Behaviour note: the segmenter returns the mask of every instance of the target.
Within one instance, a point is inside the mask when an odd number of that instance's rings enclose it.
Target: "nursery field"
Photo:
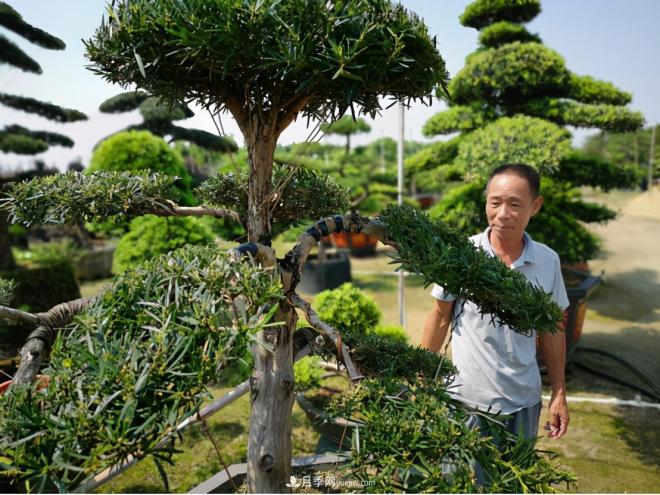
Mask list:
[[[618,192],[607,195],[587,192],[592,200],[606,203],[621,213],[616,220],[594,228],[603,241],[603,255],[590,263],[593,273],[605,272],[605,283],[592,295],[581,341],[583,345],[610,351],[636,364],[648,375],[657,378],[660,374],[657,352],[660,347],[660,261],[656,252],[660,237],[660,190],[650,194]],[[540,446],[558,452],[562,463],[575,471],[579,479],[577,492],[658,492],[660,485],[660,410],[584,402],[569,403],[571,418],[568,435],[559,440],[542,439]],[[221,460],[202,429],[197,427],[186,434],[181,453],[175,456],[176,466],[167,467],[171,491],[184,492],[222,469],[222,463],[244,462],[247,449],[249,401],[245,396],[208,421],[208,427],[220,450]],[[353,283],[375,298],[382,311],[384,324],[397,324],[399,318],[397,293],[398,279],[393,274],[386,251],[382,251],[376,258],[352,259]],[[635,399],[635,392],[574,368],[567,378],[568,396],[581,397]],[[154,464],[147,460],[138,464],[98,490],[104,492],[163,492],[163,485]],[[406,329],[413,343],[420,342],[424,318],[433,300],[417,276],[406,277]],[[293,414],[294,456],[313,454],[319,438],[301,409],[295,404]],[[94,293],[103,282],[83,287],[85,292]],[[222,395],[227,389],[215,388],[214,396]],[[617,374],[623,371],[610,367],[609,373]],[[541,423],[546,423],[543,409]]]

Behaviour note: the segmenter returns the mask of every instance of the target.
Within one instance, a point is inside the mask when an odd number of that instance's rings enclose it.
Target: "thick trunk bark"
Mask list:
[[[248,442],[248,493],[285,493],[291,490],[285,485],[289,480],[292,457],[291,434],[291,414],[294,398],[293,357],[292,339],[297,317],[295,311],[290,305],[283,303],[274,320],[285,322],[280,326],[266,328],[259,336],[271,349],[256,344],[252,350],[256,367],[250,380],[251,398],[250,428]],[[268,197],[271,189],[273,160],[277,137],[271,126],[260,126],[256,118],[245,135],[249,159],[248,208],[248,241],[270,245],[270,221]]]
[[[8,222],[4,213],[0,211],[0,270],[12,270],[16,267],[11,248],[8,227]]]
[[[255,358],[255,370],[250,380],[251,400],[250,426],[248,444],[248,493],[287,493],[291,490],[286,485],[290,477],[292,457],[291,432],[291,414],[294,398],[293,352],[292,337],[297,318],[295,311],[287,305],[286,309],[279,311],[275,318],[285,323],[281,326],[268,328],[261,335],[266,342],[274,347],[272,352],[256,344],[252,351]]]

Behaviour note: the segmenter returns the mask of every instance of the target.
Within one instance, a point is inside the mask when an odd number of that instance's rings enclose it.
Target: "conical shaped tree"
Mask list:
[[[450,140],[435,143],[409,159],[409,164],[414,171],[440,167],[454,174],[458,168],[470,184],[444,197],[434,213],[470,234],[480,231],[486,224],[482,193],[488,173],[497,166],[506,163],[526,163],[539,169],[544,174],[543,191],[546,201],[542,210],[531,222],[528,229],[532,237],[555,248],[564,262],[576,262],[592,258],[597,252],[597,241],[577,220],[588,222],[613,218],[615,212],[582,202],[573,187],[584,185],[600,186],[605,189],[635,185],[637,179],[635,173],[600,160],[594,160],[570,149],[570,135],[564,127],[595,128],[617,132],[635,131],[643,124],[642,115],[626,108],[632,97],[609,83],[570,72],[559,54],[543,45],[538,35],[528,32],[523,25],[541,12],[540,0],[477,0],[467,6],[460,18],[462,25],[479,30],[479,48],[467,57],[465,65],[456,75],[449,86],[448,109],[435,114],[424,125],[423,132],[428,136],[459,134]]]
[[[44,152],[52,145],[72,147],[74,143],[69,137],[57,133],[45,131],[33,131],[18,125],[6,125],[0,132],[0,152],[34,155]],[[55,50],[62,50],[66,47],[63,41],[27,23],[17,11],[4,2],[0,2],[0,26],[17,34],[32,43],[46,49]],[[64,108],[30,98],[0,92],[0,104],[28,113],[36,114],[50,120],[63,123],[79,121],[87,118],[84,114],[76,110]],[[39,64],[16,45],[0,33],[0,64],[7,64],[27,72],[41,74],[42,70]],[[7,232],[7,225],[5,216],[0,214],[0,270],[13,268],[15,264],[12,255]]]

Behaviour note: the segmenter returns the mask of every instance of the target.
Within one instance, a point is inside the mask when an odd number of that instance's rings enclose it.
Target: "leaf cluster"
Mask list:
[[[61,50],[65,48],[65,43],[60,39],[26,22],[18,12],[5,2],[0,2],[0,25],[14,32],[34,44],[47,49]]]
[[[452,163],[458,154],[461,137],[458,136],[449,140],[436,142],[429,145],[406,159],[406,168],[410,169],[414,172],[427,170]]]
[[[13,280],[5,279],[0,277],[0,305],[8,306],[11,302],[13,295],[15,284]]]
[[[495,416],[483,414],[491,435],[482,436],[478,429],[471,429],[466,423],[470,411],[459,402],[453,401],[447,392],[449,381],[431,381],[412,375],[405,378],[370,379],[363,382],[350,393],[331,405],[331,416],[347,418],[359,424],[352,437],[353,443],[351,460],[348,470],[351,477],[376,483],[363,485],[364,491],[378,493],[402,492],[421,493],[459,493],[478,492],[483,490],[503,493],[540,492],[552,491],[552,484],[563,483],[574,484],[576,479],[572,473],[562,468],[553,460],[534,450],[533,442],[508,433]],[[477,459],[489,477],[488,486],[477,486],[471,461]]]
[[[39,74],[43,73],[42,72],[41,66],[33,59],[29,56],[15,44],[2,35],[0,35],[0,62],[8,64],[21,69],[25,72],[29,72]]]
[[[333,134],[347,136],[358,133],[369,132],[371,128],[364,119],[360,118],[354,120],[351,115],[346,115],[335,121],[330,123],[325,123],[321,125],[321,130],[327,134]]]
[[[173,443],[155,451],[156,444],[181,421],[192,415],[209,395],[206,385],[227,362],[244,353],[245,348],[265,326],[273,324],[270,319],[282,296],[279,281],[271,272],[246,262],[231,261],[225,250],[217,247],[188,247],[147,263],[122,275],[57,337],[46,373],[52,377],[47,390],[37,393],[29,387],[0,396],[0,409],[3,419],[0,423],[0,467],[4,473],[25,480],[34,491],[56,490],[68,492],[103,469],[117,464],[132,455],[140,458],[150,455],[168,462],[174,450]]]
[[[95,221],[101,221],[109,217],[118,215],[135,216],[145,214],[159,209],[170,199],[174,198],[175,177],[159,174],[151,174],[137,175],[126,172],[95,172],[85,175],[72,171],[61,174],[37,178],[16,183],[2,201],[2,209],[7,212],[11,222],[29,225],[36,223],[72,223]]]
[[[307,101],[302,112],[311,117],[341,116],[349,107],[359,106],[363,112],[372,116],[381,109],[380,97],[388,95],[406,101],[427,97],[435,88],[444,86],[448,78],[445,66],[422,20],[399,5],[385,0],[354,0],[329,3],[321,0],[249,1],[233,0],[174,2],[153,2],[146,0],[133,0],[129,2],[116,2],[108,11],[108,18],[85,44],[92,70],[109,81],[126,86],[134,84],[152,94],[173,101],[197,100],[205,107],[221,108],[234,105],[283,118],[292,110],[290,103]]]
[[[571,151],[570,133],[557,125],[542,119],[520,115],[513,117],[503,117],[463,137],[460,143],[456,162],[465,166],[467,170],[475,176],[486,179],[492,170],[498,166],[509,163],[524,163],[535,168],[541,173],[554,173],[564,156]]]
[[[634,188],[638,183],[641,175],[639,167],[632,164],[616,164],[602,158],[577,151],[573,151],[563,158],[557,172],[553,177],[556,181],[560,181],[577,187],[582,186],[598,187],[605,191],[618,188]]]
[[[329,175],[301,166],[277,164],[273,168],[270,219],[274,236],[306,219],[314,221],[325,216],[345,211],[350,207],[348,192]],[[247,222],[248,197],[247,193],[248,173],[245,169],[219,175],[207,180],[194,190],[194,194],[205,204],[231,208],[238,212],[243,224]]]
[[[524,23],[530,21],[540,13],[541,9],[540,0],[475,0],[467,6],[459,18],[462,25],[468,27],[472,27],[476,29],[481,29],[494,24],[500,21],[507,21],[513,23]]]
[[[36,114],[50,120],[62,123],[69,123],[83,120],[87,120],[87,116],[78,110],[65,108],[49,103],[42,102],[33,98],[17,96],[4,93],[0,93],[0,104],[28,113]]]
[[[496,48],[502,45],[518,41],[523,43],[532,42],[541,43],[541,39],[538,35],[530,33],[524,26],[506,21],[501,21],[490,25],[480,30],[479,37],[479,42],[482,47],[487,48]]]
[[[431,136],[441,134],[448,134],[456,132],[468,132],[484,126],[494,118],[492,111],[490,114],[479,109],[469,106],[455,105],[444,111],[435,114],[427,120],[422,129],[424,136]]]
[[[446,292],[471,301],[477,305],[482,314],[511,327],[515,331],[529,336],[534,331],[556,333],[562,318],[561,310],[544,290],[529,283],[522,274],[509,268],[498,259],[491,257],[464,237],[441,221],[432,221],[422,212],[409,207],[389,206],[378,218],[385,226],[389,238],[397,244],[397,251],[393,256],[393,262],[400,264],[399,268],[422,275],[426,286],[435,283],[443,287]]]

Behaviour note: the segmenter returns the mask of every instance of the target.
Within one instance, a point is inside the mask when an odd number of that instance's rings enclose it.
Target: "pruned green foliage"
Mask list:
[[[490,105],[502,105],[509,106],[535,98],[566,95],[571,73],[565,67],[564,59],[556,52],[538,43],[525,43],[515,42],[502,46],[473,53],[466,59],[466,64],[451,81],[449,88],[452,104],[471,105],[481,102]]]
[[[546,120],[521,115],[509,118],[504,117],[464,137],[459,146],[457,161],[465,165],[468,171],[482,178],[487,177],[492,170],[498,166],[508,163],[524,163],[533,167],[544,173],[551,173],[556,170],[564,156],[571,151],[570,135],[568,131]]]
[[[158,210],[170,199],[174,197],[174,185],[176,178],[171,176],[154,174],[135,175],[125,172],[97,172],[85,175],[72,171],[61,174],[35,178],[31,180],[17,183],[2,201],[2,209],[9,214],[10,221],[28,225],[35,223],[74,223],[90,221],[101,221],[106,218],[117,215],[136,216]]]
[[[150,215],[136,218],[131,222],[128,232],[122,236],[118,243],[113,258],[113,272],[121,273],[146,261],[187,245],[205,245],[213,242],[214,237],[210,229],[200,219],[187,217],[159,217]]]
[[[350,205],[348,192],[328,175],[301,166],[275,165],[273,170],[271,219],[274,234],[280,232],[305,219],[314,220],[348,210]],[[218,175],[207,180],[194,190],[194,195],[205,204],[231,208],[238,213],[244,223],[247,217],[247,170]]]
[[[585,104],[572,101],[547,98],[528,102],[524,106],[524,113],[549,120],[560,125],[569,125],[575,127],[597,128],[614,132],[628,132],[639,130],[645,121],[640,112],[630,110],[622,106],[607,104]]]
[[[18,125],[9,125],[4,128],[4,130],[0,131],[0,136],[4,133],[27,136],[28,137],[45,142],[48,145],[57,145],[70,148],[73,147],[74,143],[69,137],[58,133],[47,131],[33,131]]]
[[[235,152],[239,149],[234,140],[229,137],[219,136],[200,129],[192,129],[176,126],[172,126],[169,132],[172,139],[175,140],[188,141],[197,145],[202,148],[212,151],[227,153]]]
[[[346,136],[358,133],[369,132],[371,128],[364,119],[360,118],[354,120],[351,115],[346,115],[331,123],[325,123],[321,125],[321,129],[327,134],[334,134]]]
[[[556,333],[562,318],[561,310],[542,289],[531,285],[522,273],[512,270],[500,261],[491,257],[441,221],[431,221],[423,212],[407,207],[390,206],[378,217],[386,227],[388,235],[397,245],[397,251],[393,256],[394,262],[401,264],[399,268],[422,275],[426,285],[435,283],[441,286],[449,293],[474,302],[483,314],[511,327],[516,332],[529,335],[534,331]]]
[[[374,115],[381,107],[380,96],[389,96],[405,100],[426,98],[434,88],[444,86],[448,78],[445,66],[422,20],[399,5],[385,0],[357,0],[335,3],[301,0],[236,2],[232,0],[211,2],[196,0],[187,3],[135,0],[128,2],[116,2],[108,12],[108,19],[86,43],[87,54],[93,64],[92,70],[109,81],[123,85],[133,84],[169,101],[197,100],[204,106],[220,108],[232,100],[242,106],[262,110],[287,111],[287,103],[309,98],[303,109],[304,114],[325,119],[332,115],[342,115],[350,106],[359,106],[364,113]]]
[[[470,131],[483,126],[493,118],[482,111],[474,107],[457,105],[453,106],[446,110],[437,113],[427,120],[422,129],[424,136],[431,136],[439,134],[448,134],[456,132]]]
[[[505,21],[501,21],[488,26],[481,30],[479,36],[480,45],[486,48],[496,48],[502,45],[518,41],[523,43],[532,42],[541,43],[541,39],[538,35],[530,33],[524,26]]]
[[[469,412],[460,402],[453,401],[447,392],[450,383],[444,375],[442,380],[433,381],[411,374],[376,380],[368,379],[331,405],[331,416],[350,419],[360,425],[353,434],[352,456],[348,468],[352,478],[366,482],[361,490],[370,493],[469,493],[482,491],[503,493],[544,492],[551,490],[554,483],[575,484],[575,476],[557,464],[554,459],[534,450],[533,442],[507,432],[499,422],[499,418],[483,414],[483,419],[488,426],[488,434],[483,436],[478,429],[471,429],[467,423]],[[490,479],[486,486],[476,485],[472,459],[478,460]]]
[[[459,145],[461,138],[456,137],[449,140],[433,143],[424,148],[410,157],[406,158],[406,167],[415,171],[428,170],[440,166],[452,163],[458,154]]]
[[[324,371],[320,363],[320,357],[311,355],[312,356],[306,356],[294,363],[294,380],[296,392],[299,392],[318,387],[320,384]]]
[[[25,22],[21,15],[9,5],[5,2],[0,2],[0,25],[14,32],[20,36],[43,48],[50,49],[61,50],[66,47],[65,43],[60,39],[48,33]]]
[[[179,104],[169,105],[155,97],[148,97],[139,105],[139,109],[147,125],[171,125],[171,121],[182,120],[194,116],[194,114],[187,105]]]
[[[37,394],[27,389],[16,389],[0,398],[0,409],[3,419],[0,425],[1,470],[29,482],[32,491],[56,490],[69,493],[83,480],[134,455],[140,458],[150,455],[167,462],[174,451],[173,443],[154,451],[161,438],[185,418],[191,416],[208,396],[207,384],[224,365],[245,352],[245,348],[265,326],[274,324],[271,317],[282,296],[280,283],[271,271],[243,262],[231,261],[226,251],[218,247],[189,247],[150,262],[121,276],[57,337],[46,372],[52,378],[47,390]]]
[[[540,13],[541,9],[541,5],[540,0],[475,0],[466,7],[459,19],[463,26],[481,29],[500,21],[507,21],[517,23],[522,23],[530,21]]]
[[[114,96],[106,100],[100,105],[99,110],[104,113],[121,113],[137,109],[149,96],[145,91],[129,91]]]
[[[16,45],[5,37],[0,34],[0,63],[5,63],[21,69],[26,72],[41,74],[42,70],[39,64]]]
[[[7,153],[12,153],[30,155],[38,154],[48,149],[48,144],[42,140],[22,134],[11,133],[3,131],[0,131],[0,151]]]
[[[563,158],[557,173],[553,178],[577,186],[586,186],[599,187],[605,191],[617,188],[634,188],[639,181],[641,174],[638,167],[631,165],[616,165],[609,161],[577,151],[573,151]]]
[[[0,278],[0,305],[8,306],[11,302],[13,295],[15,284],[13,280],[3,279],[5,278]]]
[[[315,297],[313,305],[318,313],[321,320],[329,324],[341,332],[343,338],[356,343],[363,337],[373,332],[380,321],[382,314],[372,297],[369,296],[350,283],[345,283],[335,289],[322,291]]]
[[[50,120],[65,123],[87,120],[87,116],[78,110],[65,108],[49,103],[42,102],[32,98],[6,94],[7,93],[0,93],[0,104],[28,113],[36,114]]]
[[[569,97],[583,103],[596,103],[614,105],[625,105],[630,103],[632,99],[632,95],[615,87],[612,83],[595,79],[589,76],[579,76],[572,73],[569,83]]]

